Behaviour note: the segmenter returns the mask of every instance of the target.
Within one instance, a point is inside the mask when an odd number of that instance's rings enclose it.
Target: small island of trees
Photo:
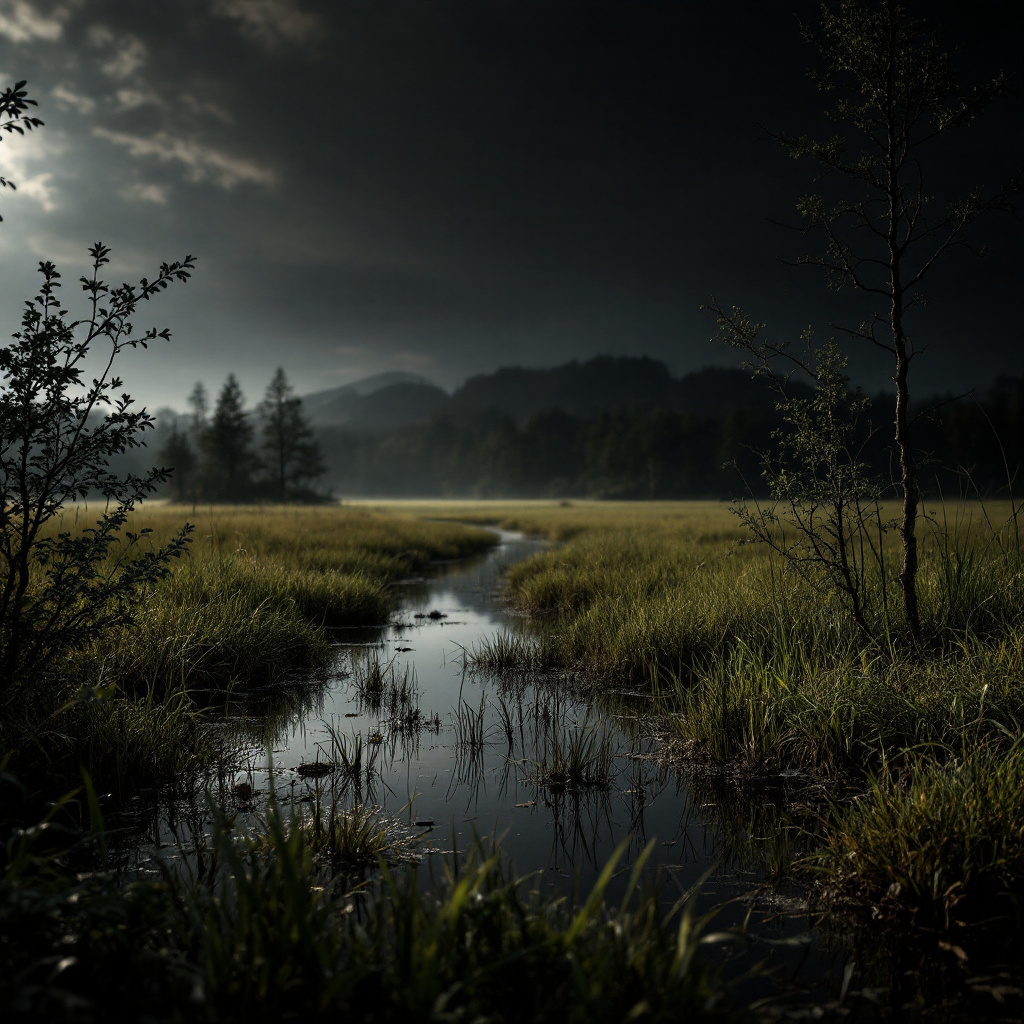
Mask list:
[[[246,413],[244,395],[234,374],[229,374],[221,388],[211,414],[206,386],[198,381],[188,399],[190,413],[173,416],[168,434],[159,449],[160,460],[173,470],[170,497],[179,502],[321,501],[326,495],[315,486],[325,469],[318,444],[302,411],[302,401],[295,394],[282,367],[278,368],[254,414]]]

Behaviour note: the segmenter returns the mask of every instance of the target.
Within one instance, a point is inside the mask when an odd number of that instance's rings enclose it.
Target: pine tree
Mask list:
[[[290,488],[315,479],[325,472],[321,457],[312,431],[302,414],[301,399],[296,396],[282,368],[278,368],[257,411],[261,421],[261,461],[278,501],[284,501],[289,497]]]
[[[176,421],[172,425],[169,433],[159,451],[159,458],[172,472],[171,482],[175,500],[182,503],[191,500],[194,508],[197,496],[197,488],[196,471],[197,457],[187,432],[181,429]]]
[[[194,437],[198,437],[207,426],[208,404],[208,396],[205,386],[201,381],[197,381],[188,399],[188,403],[192,411],[190,419],[189,428]]]
[[[234,374],[229,374],[220,392],[212,418],[201,434],[200,445],[204,460],[203,470],[204,492],[211,500],[238,501],[251,496],[254,459],[252,450],[253,428],[244,409],[244,397]]]

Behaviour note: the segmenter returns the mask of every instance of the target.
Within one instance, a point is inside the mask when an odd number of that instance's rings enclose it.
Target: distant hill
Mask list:
[[[774,397],[762,381],[752,380],[749,371],[725,368],[707,368],[674,379],[665,364],[649,358],[600,356],[581,364],[574,362],[548,370],[502,369],[493,374],[472,378],[453,393],[451,404],[453,413],[492,409],[509,415],[521,426],[540,411],[557,409],[582,418],[617,409],[648,410],[659,409],[673,412],[720,416],[738,408],[765,410],[774,408]]]
[[[357,429],[379,430],[391,426],[402,425],[428,418],[448,400],[448,394],[421,375],[402,372],[390,372],[372,376],[350,384],[306,395],[302,398],[304,414],[314,426],[333,426],[348,425]]]
[[[624,407],[673,408],[675,404],[674,387],[676,383],[664,363],[645,357],[621,357],[599,356],[584,363],[574,362],[550,369],[504,368],[490,374],[469,378],[452,396],[451,407],[454,414],[490,409],[505,413],[521,424],[539,411],[558,409],[579,416],[589,416],[600,412]]]
[[[349,385],[304,396],[303,409],[315,427],[344,427],[350,430],[375,433],[410,424],[426,423],[441,414],[460,424],[485,412],[508,417],[521,427],[537,414],[555,409],[582,419],[621,409],[649,411],[655,409],[704,416],[722,416],[735,409],[771,410],[775,399],[763,382],[752,380],[748,371],[712,367],[674,379],[666,365],[652,358],[600,356],[584,362],[573,362],[549,369],[510,367],[470,378],[450,396],[422,376],[401,373],[383,374]]]
[[[447,392],[432,384],[407,382],[389,385],[364,396],[356,396],[348,406],[351,418],[349,422],[365,431],[378,432],[405,425],[425,423],[447,408],[450,398]]]

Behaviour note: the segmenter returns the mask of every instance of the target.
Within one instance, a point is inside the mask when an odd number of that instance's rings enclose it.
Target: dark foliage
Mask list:
[[[26,81],[15,82],[15,85],[7,88],[0,94],[0,142],[6,134],[24,135],[26,132],[43,125],[43,121],[27,112],[37,105],[36,101],[29,98],[25,89]],[[16,188],[16,184],[0,175],[0,187]]]
[[[518,497],[586,497],[631,499],[730,498],[748,481],[755,495],[768,496],[759,453],[768,445],[773,431],[785,428],[783,415],[762,402],[755,406],[741,405],[714,416],[658,409],[618,408],[583,417],[555,407],[536,414],[520,426],[506,412],[479,412],[458,420],[446,414],[423,423],[401,425],[383,433],[342,427],[321,427],[316,432],[327,467],[325,479],[339,493],[353,495]],[[1024,436],[1023,378],[1003,378],[987,393],[944,404],[936,397],[927,401],[939,411],[919,421],[919,443],[929,454],[921,477],[926,494],[1005,496],[1009,480],[1024,466],[1020,438]],[[867,474],[882,482],[882,494],[893,496],[891,450],[882,431],[858,441]],[[868,414],[874,423],[891,421],[892,397],[875,396]],[[793,397],[806,403],[814,393],[807,388],[797,388]],[[758,383],[763,396],[772,394]]]
[[[0,353],[0,695],[9,696],[27,676],[44,671],[61,653],[78,648],[109,627],[130,622],[138,591],[168,574],[168,562],[183,551],[190,527],[186,526],[165,548],[153,548],[124,528],[135,505],[167,478],[167,470],[153,468],[143,475],[115,473],[110,460],[143,443],[141,435],[154,424],[151,416],[120,390],[123,382],[112,371],[118,354],[170,335],[153,327],[137,335],[131,321],[140,301],[147,301],[174,281],[188,281],[194,262],[190,256],[180,263],[162,264],[155,280],[110,287],[98,277],[110,251],[98,242],[90,251],[93,271],[80,279],[90,307],[87,316],[72,321],[59,300],[60,276],[52,262],[40,263],[43,286],[24,311],[21,329]],[[98,493],[106,504],[102,516],[84,529],[66,518],[75,504]],[[84,369],[99,356],[101,371],[90,382]]]

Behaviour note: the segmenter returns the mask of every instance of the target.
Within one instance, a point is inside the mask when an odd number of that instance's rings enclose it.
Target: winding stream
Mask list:
[[[624,847],[623,868],[647,848],[647,868],[669,906],[685,893],[697,892],[697,911],[715,909],[714,928],[744,928],[745,941],[719,950],[733,977],[765,961],[772,967],[741,983],[739,997],[777,999],[780,1015],[820,1015],[850,980],[845,955],[829,951],[811,926],[797,894],[791,900],[766,886],[763,856],[778,836],[758,835],[756,808],[746,828],[721,810],[727,798],[695,788],[653,756],[655,744],[625,698],[594,705],[557,682],[529,676],[501,677],[467,670],[467,654],[485,638],[523,633],[526,627],[499,599],[503,569],[545,547],[547,542],[501,530],[495,547],[475,559],[432,566],[428,576],[402,582],[403,599],[390,624],[377,628],[337,630],[337,665],[327,681],[307,688],[306,698],[280,703],[296,687],[271,689],[262,704],[250,699],[234,724],[269,734],[270,741],[252,745],[247,766],[222,784],[214,799],[242,818],[262,807],[271,794],[293,805],[321,798],[370,803],[415,837],[423,884],[429,884],[431,859],[496,839],[518,874],[532,873],[557,893],[586,892],[620,844]],[[557,746],[575,742],[606,752],[607,784],[574,788],[545,785],[540,776]],[[185,851],[188,835],[205,828],[204,809],[194,803],[191,823],[171,807],[151,822],[151,856],[162,856],[153,846]],[[360,774],[339,780],[338,762],[359,752],[363,760]],[[614,903],[629,873],[623,870],[607,891]],[[763,821],[772,825],[770,800]]]
[[[420,833],[428,850],[464,849],[476,839],[498,838],[520,874],[543,869],[573,881],[578,873],[585,888],[620,844],[628,841],[627,860],[648,843],[654,846],[652,862],[672,867],[683,889],[695,885],[721,853],[713,815],[705,816],[683,783],[651,758],[652,747],[631,715],[608,718],[552,682],[527,678],[504,679],[466,670],[467,653],[483,639],[522,627],[502,604],[498,594],[503,568],[543,548],[546,542],[502,531],[497,546],[478,559],[435,567],[430,578],[404,582],[404,598],[391,624],[379,630],[339,630],[340,671],[315,707],[277,736],[269,755],[254,761],[243,781],[259,792],[274,774],[277,788],[311,792],[321,782],[315,765],[337,760],[334,744],[362,744],[366,756],[374,756],[374,770],[360,795]],[[610,755],[609,785],[577,788],[545,787],[538,779],[538,767],[551,762],[555,746],[589,741]],[[379,700],[370,700],[358,681],[370,667],[384,675]],[[395,698],[404,687],[409,700]]]

